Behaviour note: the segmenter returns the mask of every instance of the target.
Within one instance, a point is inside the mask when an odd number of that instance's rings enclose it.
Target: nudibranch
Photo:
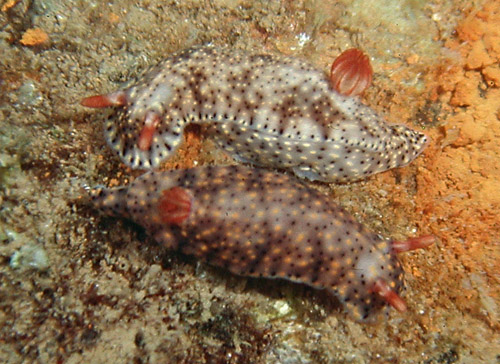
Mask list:
[[[346,96],[336,91],[327,75],[300,59],[278,55],[251,54],[241,51],[211,46],[202,46],[174,53],[129,86],[112,93],[84,98],[82,105],[95,108],[116,107],[116,111],[109,116],[104,127],[107,141],[126,164],[133,168],[155,168],[165,159],[171,157],[180,144],[185,126],[190,123],[207,123],[209,135],[238,160],[260,166],[287,169],[304,178],[328,182],[344,182],[356,180],[393,168],[407,165],[421,153],[427,143],[426,135],[402,125],[390,124],[356,97]],[[344,61],[340,66],[340,74],[349,70]]]
[[[285,279],[309,285],[318,289],[326,289],[337,297],[354,319],[362,321],[372,317],[388,304],[400,311],[406,311],[406,305],[401,296],[403,285],[403,270],[396,253],[429,246],[435,239],[430,235],[401,242],[392,241],[369,231],[324,194],[303,184],[291,176],[262,169],[254,169],[242,166],[209,167],[159,172],[151,171],[141,176],[128,186],[108,189],[96,188],[91,193],[94,204],[106,213],[128,218],[143,226],[154,239],[171,249],[196,257],[200,260],[226,269],[235,274],[247,276]]]

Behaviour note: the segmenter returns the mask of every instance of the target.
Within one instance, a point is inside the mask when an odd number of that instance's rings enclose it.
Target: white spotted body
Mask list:
[[[295,58],[271,55],[253,55],[230,49],[206,46],[189,49],[172,55],[149,72],[134,85],[109,95],[87,98],[82,104],[93,107],[118,106],[117,113],[110,116],[105,125],[106,140],[127,165],[136,168],[153,168],[172,155],[181,143],[184,127],[189,123],[209,123],[209,132],[217,142],[238,159],[261,166],[291,169],[299,176],[322,181],[352,181],[392,168],[406,165],[418,156],[427,143],[425,135],[401,125],[390,125],[356,98],[343,96],[333,90],[326,75],[305,62]]]
[[[403,285],[403,271],[395,253],[427,246],[431,241],[427,238],[394,243],[367,230],[327,196],[298,182],[295,178],[262,169],[252,169],[241,166],[223,167],[199,167],[193,169],[146,173],[129,186],[111,189],[95,189],[92,194],[95,205],[110,214],[124,216],[142,225],[151,236],[168,247],[241,275],[271,278],[280,278],[307,284],[319,289],[326,289],[336,295],[355,319],[364,320],[389,303],[402,312],[407,308],[399,295]]]

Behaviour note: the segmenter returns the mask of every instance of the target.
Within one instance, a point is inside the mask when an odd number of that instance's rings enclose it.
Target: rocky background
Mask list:
[[[500,301],[500,4],[496,1],[340,0],[260,1],[238,0],[160,1],[0,0],[0,362],[11,363],[500,363],[499,307]],[[103,216],[89,205],[85,189],[98,184],[111,186],[128,183],[142,172],[127,169],[106,146],[100,129],[106,112],[86,109],[78,104],[83,97],[111,91],[176,50],[210,42],[255,52],[275,52],[305,58],[327,72],[332,61],[344,50],[355,46],[370,55],[375,80],[362,99],[393,123],[402,123],[423,130],[433,139],[423,155],[408,167],[380,174],[361,182],[344,185],[314,184],[373,230],[396,239],[434,233],[439,241],[428,249],[402,255],[406,273],[408,313],[393,311],[373,325],[359,324],[344,316],[338,303],[322,292],[291,283],[239,277],[161,248],[141,228],[123,220]],[[198,165],[235,163],[204,136],[203,127],[191,126],[176,157],[166,162],[163,168],[184,168]]]

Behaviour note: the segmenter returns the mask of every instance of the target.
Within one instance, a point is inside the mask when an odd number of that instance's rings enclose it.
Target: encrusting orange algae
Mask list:
[[[445,46],[460,58],[460,63],[445,61],[431,71],[427,79],[432,101],[442,104],[444,117],[441,127],[430,130],[429,134],[433,141],[425,154],[425,159],[417,175],[418,190],[416,198],[416,212],[420,214],[420,224],[441,238],[443,248],[440,252],[444,265],[437,263],[427,275],[436,277],[447,276],[447,292],[441,296],[457,305],[460,310],[471,311],[482,317],[486,314],[488,324],[498,327],[499,319],[496,303],[499,299],[500,284],[498,256],[500,223],[500,121],[500,2],[488,1],[482,10],[470,13],[457,28],[458,37],[447,42]]]

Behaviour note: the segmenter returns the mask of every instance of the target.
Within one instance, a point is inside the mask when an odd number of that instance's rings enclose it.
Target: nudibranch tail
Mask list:
[[[129,216],[127,204],[127,196],[126,198],[127,191],[126,187],[113,188],[111,189],[102,187],[98,187],[90,190],[90,196],[92,201],[95,206],[104,212],[109,215],[118,216],[123,216],[127,217]]]

